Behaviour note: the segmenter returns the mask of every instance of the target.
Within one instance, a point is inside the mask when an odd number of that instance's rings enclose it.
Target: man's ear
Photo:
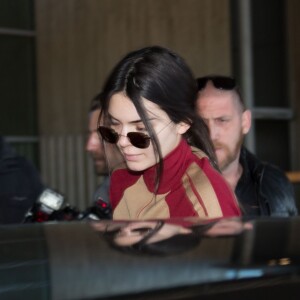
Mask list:
[[[242,132],[243,134],[247,134],[249,131],[251,127],[252,119],[252,115],[250,110],[245,110],[242,114]]]
[[[183,134],[190,128],[190,125],[184,122],[179,122],[181,123],[176,124],[177,129],[177,133],[182,135]]]

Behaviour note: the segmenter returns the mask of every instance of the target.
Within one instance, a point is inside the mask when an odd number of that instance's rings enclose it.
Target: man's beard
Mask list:
[[[239,159],[240,151],[244,139],[244,135],[241,133],[237,143],[236,144],[233,150],[231,149],[226,145],[222,143],[217,143],[219,142],[214,143],[214,148],[221,148],[225,155],[221,162],[218,159],[218,165],[221,171],[222,172],[228,168],[236,159]]]
[[[103,157],[98,157],[94,155],[95,156],[92,156],[93,161],[96,174],[99,176],[107,175],[108,172],[106,159]]]

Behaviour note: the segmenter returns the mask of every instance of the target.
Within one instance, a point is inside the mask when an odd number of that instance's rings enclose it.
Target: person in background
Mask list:
[[[23,223],[26,213],[31,209],[38,199],[45,187],[40,178],[40,175],[34,166],[24,157],[17,155],[13,148],[6,142],[2,136],[0,136],[0,224],[4,224]]]
[[[207,128],[202,119],[198,117],[194,108],[197,94],[197,87],[195,78],[183,59],[171,50],[157,46],[143,48],[129,53],[116,65],[107,79],[103,89],[102,110],[98,129],[105,143],[114,144],[118,147],[125,161],[124,166],[114,170],[111,176],[110,196],[113,212],[113,219],[139,219],[184,217],[195,216],[207,218],[237,216],[241,214],[234,194],[217,169],[215,156]]]
[[[233,78],[224,76],[208,76],[206,77],[197,78],[198,88],[198,97],[196,103],[196,108],[199,115],[203,118],[209,129],[211,139],[213,143],[218,162],[218,165],[223,175],[234,191],[238,199],[244,214],[250,216],[290,216],[297,215],[297,208],[295,203],[293,187],[281,169],[267,162],[263,162],[243,146],[244,137],[249,131],[251,127],[251,112],[246,108],[235,81]]]
[[[102,94],[100,93],[93,98],[91,102],[89,111],[88,136],[86,144],[86,150],[91,156],[93,160],[96,174],[103,177],[102,183],[98,187],[95,192],[93,198],[93,202],[97,201],[100,199],[109,204],[109,187],[110,185],[109,170],[113,166],[108,166],[108,162],[114,166],[114,165],[121,160],[119,153],[109,145],[105,145],[105,149],[97,130],[98,124],[98,119],[100,114],[101,108],[101,100]],[[108,155],[108,159],[106,159],[106,155]]]

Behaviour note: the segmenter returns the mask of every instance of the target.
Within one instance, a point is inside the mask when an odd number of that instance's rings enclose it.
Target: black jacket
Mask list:
[[[0,224],[21,223],[23,220],[26,213],[33,205],[45,187],[42,183],[38,172],[32,164],[23,157],[16,154],[14,150],[6,144],[0,135]]]
[[[244,147],[241,149],[240,162],[243,168],[243,173],[236,187],[235,192],[244,214],[250,216],[293,216],[298,214],[295,202],[293,186],[282,170],[275,166],[261,161]]]

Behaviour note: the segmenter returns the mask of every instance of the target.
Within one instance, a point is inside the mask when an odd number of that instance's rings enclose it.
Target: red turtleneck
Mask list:
[[[196,216],[204,218],[213,218],[237,216],[241,215],[234,194],[219,172],[212,167],[207,157],[201,150],[189,146],[184,139],[183,139],[175,150],[174,150],[164,158],[164,168],[159,187],[156,195],[154,195],[156,165],[142,172],[131,172],[126,168],[117,170],[111,175],[110,198],[113,209],[113,219],[143,219],[164,218],[185,217]]]

